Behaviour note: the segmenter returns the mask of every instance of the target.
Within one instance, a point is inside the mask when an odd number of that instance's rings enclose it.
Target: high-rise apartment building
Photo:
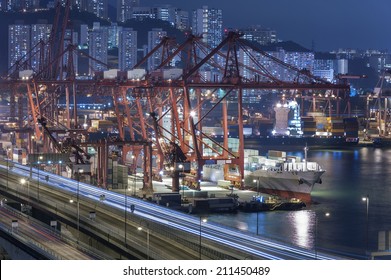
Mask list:
[[[94,14],[98,17],[100,18],[107,19],[108,17],[108,0],[81,0],[80,3],[81,10],[87,11]]]
[[[167,36],[167,32],[159,28],[156,28],[151,31],[148,32],[148,52],[150,52],[154,47],[160,43],[163,38],[163,37]],[[147,67],[147,71],[151,71],[155,69],[161,64],[162,60],[162,52],[161,50],[157,50],[152,56],[148,58]]]
[[[134,7],[132,11],[132,15],[131,17],[132,19],[141,20],[152,18],[156,18],[156,16],[151,8],[152,7]]]
[[[43,45],[42,43],[46,44],[50,38],[51,28],[52,28],[52,24],[42,23],[38,24],[35,24],[31,25],[31,44],[30,48],[32,49],[31,55],[32,53],[31,62],[31,69],[37,72],[39,71],[40,67],[43,67],[43,65],[40,65],[40,59],[41,54],[40,53],[40,49]],[[47,51],[47,47],[46,46],[44,52],[46,55]]]
[[[174,24],[177,29],[184,31],[185,30],[189,30],[190,28],[189,17],[189,13],[190,12],[179,9],[175,9],[175,15]]]
[[[119,69],[123,71],[126,70],[132,69],[137,62],[137,32],[131,28],[123,28],[119,33],[118,56],[119,65]]]
[[[118,25],[117,23],[111,23],[111,24],[108,28],[108,45],[109,49],[117,48],[119,43],[119,34],[122,30],[123,27]]]
[[[161,6],[152,8],[152,14],[154,14],[154,18],[169,22],[172,26],[174,26],[175,18],[175,8],[169,5],[163,5],[165,6]]]
[[[0,11],[6,11],[7,9],[7,5],[8,1],[6,0],[0,0]]]
[[[63,65],[66,66],[67,71],[66,75],[73,75],[78,73],[78,54],[74,51],[72,50],[68,50],[70,51],[65,52],[63,58]],[[64,40],[64,45],[63,47],[65,51],[67,49],[69,45],[73,45],[77,46],[78,44],[78,33],[73,31],[69,29],[67,29],[65,33]],[[72,61],[68,61],[71,57]],[[72,69],[69,68],[72,67]]]
[[[81,24],[80,27],[80,34],[79,43],[79,47],[83,49],[87,48],[88,44],[88,35],[89,29],[87,24]]]
[[[249,48],[247,49],[240,49],[238,52],[238,58],[239,62],[249,67],[262,72],[265,70],[276,78],[283,81],[294,81],[297,77],[297,73],[293,71],[290,71],[285,67],[267,56],[262,55]],[[314,53],[310,51],[299,50],[290,50],[288,51],[280,47],[272,49],[266,51],[267,53],[285,63],[293,66],[299,69],[306,69],[312,73],[314,66]],[[271,80],[265,75],[260,75],[249,69],[243,68],[239,74],[247,79],[265,82]],[[258,66],[262,64],[262,69]]]
[[[192,24],[192,30],[193,34],[198,35],[203,35],[203,40],[206,44],[212,48],[216,47],[221,43],[223,36],[223,18],[221,9],[209,8],[207,6],[203,6],[202,9],[197,9],[193,11]]]
[[[243,34],[243,38],[248,40],[257,42],[262,45],[266,45],[271,43],[275,43],[277,42],[277,38],[276,31],[268,28],[264,28],[260,26],[253,26],[246,29],[240,30]]]
[[[16,70],[16,65],[23,61],[23,58],[27,58],[27,55],[30,49],[31,43],[30,35],[31,29],[31,25],[17,24],[9,25],[8,32],[8,62],[9,74]],[[28,60],[26,65],[20,65],[21,67],[24,66],[22,69],[31,69],[31,67],[27,64],[31,64]]]
[[[94,27],[89,33],[89,56],[94,59],[89,59],[89,72],[92,76],[96,71],[102,71],[107,70],[108,52],[108,31],[107,27],[103,27],[98,23],[94,23]]]
[[[0,10],[7,11],[18,11],[27,10],[25,11],[31,10],[37,8],[39,8],[40,2],[39,0],[1,0],[0,3]]]
[[[146,19],[158,19],[169,22],[171,26],[175,27],[180,30],[190,30],[189,23],[189,13],[180,9],[173,7],[170,5],[162,5],[164,6],[149,7],[133,6],[132,10],[131,10],[129,19],[143,20]]]
[[[9,46],[8,61],[8,65],[10,68],[9,73],[10,73],[16,70],[16,65],[19,65],[19,70],[26,69],[32,70],[37,73],[43,70],[45,66],[53,62],[48,60],[48,43],[50,39],[52,25],[44,22],[30,25],[16,24],[9,26],[8,42]],[[67,29],[64,39],[64,51],[69,44],[78,45],[78,34]],[[73,54],[73,67],[77,73],[77,55]],[[65,53],[63,59],[63,66],[68,65],[68,61],[69,53]],[[55,59],[53,56],[51,59]]]
[[[130,19],[132,18],[133,8],[141,6],[140,5],[140,1],[138,0],[117,0],[117,21],[120,22],[125,22]]]
[[[335,73],[337,69],[337,58],[335,54],[325,53],[316,53],[315,56],[314,61],[314,65],[313,74],[316,76],[326,80],[332,83],[335,79]]]

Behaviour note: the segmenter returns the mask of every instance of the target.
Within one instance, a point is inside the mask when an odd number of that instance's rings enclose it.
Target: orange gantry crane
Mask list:
[[[244,160],[243,107],[244,93],[285,90],[293,90],[303,93],[315,91],[330,91],[341,100],[347,100],[349,84],[333,84],[313,76],[308,70],[295,68],[242,39],[242,35],[231,31],[216,48],[212,49],[203,43],[200,37],[190,35],[184,43],[178,44],[172,39],[166,37],[131,70],[123,75],[119,73],[113,78],[105,79],[77,80],[75,75],[72,57],[77,51],[71,41],[65,48],[54,48],[54,43],[64,42],[64,32],[68,25],[69,1],[67,1],[62,24],[62,32],[58,33],[58,23],[53,25],[52,37],[49,41],[50,54],[46,55],[40,71],[23,80],[12,78],[7,84],[16,86],[12,95],[27,93],[29,110],[29,121],[26,125],[33,128],[35,139],[45,142],[53,139],[46,139],[39,120],[44,119],[53,126],[60,126],[65,130],[82,130],[77,121],[78,97],[88,94],[93,90],[95,95],[112,97],[117,124],[118,139],[111,141],[107,137],[98,143],[88,142],[88,132],[83,132],[85,141],[80,141],[79,133],[71,134],[77,138],[76,144],[81,147],[96,146],[99,153],[98,184],[106,188],[108,145],[119,145],[124,163],[128,154],[132,153],[131,169],[135,167],[141,156],[144,172],[144,193],[152,193],[152,178],[159,179],[167,164],[172,164],[174,191],[178,191],[178,177],[184,177],[183,182],[195,189],[199,189],[202,178],[202,168],[207,163],[225,163],[225,178],[242,189],[244,185]],[[208,119],[217,113],[224,137],[219,141],[204,131]],[[229,145],[229,123],[233,121],[238,125],[238,139],[236,148]],[[158,52],[161,56],[161,64],[154,69],[146,71],[142,64]],[[59,112],[57,104],[60,96],[65,96],[67,106],[64,112]],[[231,176],[227,170],[236,167],[239,171],[237,175]],[[283,69],[284,76],[277,76],[271,69]],[[183,66],[179,69],[171,66],[179,60]],[[129,73],[145,73],[136,78],[129,77]],[[71,113],[70,100],[73,96],[73,117]],[[63,65],[65,55],[68,55],[67,66]],[[170,151],[181,156],[172,158]],[[168,147],[175,147],[169,151]]]

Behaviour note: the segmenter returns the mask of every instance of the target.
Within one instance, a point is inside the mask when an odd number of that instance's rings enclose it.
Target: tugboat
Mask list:
[[[283,200],[280,198],[274,196],[268,197],[265,200],[263,196],[259,196],[257,197],[253,197],[253,200],[249,202],[244,202],[239,205],[239,210],[246,212],[270,211],[281,210],[289,211],[296,210],[300,210],[307,206],[303,201],[296,198],[293,198],[289,200]]]

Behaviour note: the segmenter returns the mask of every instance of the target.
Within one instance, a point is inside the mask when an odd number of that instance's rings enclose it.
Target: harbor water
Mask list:
[[[211,214],[208,220],[246,231],[261,235],[260,236],[310,249],[344,253],[354,258],[365,258],[367,252],[374,252],[379,250],[379,246],[390,246],[389,241],[383,242],[384,238],[379,238],[379,232],[385,231],[388,240],[388,233],[391,229],[391,149],[382,149],[370,147],[356,147],[343,150],[311,149],[308,153],[308,160],[318,162],[326,171],[322,178],[322,184],[316,184],[311,195],[311,202],[304,210],[294,211],[275,211],[271,212],[223,214]],[[288,155],[294,155],[304,157],[303,149],[289,150],[285,149]],[[362,197],[368,197],[368,204]],[[267,152],[261,150],[260,155]]]

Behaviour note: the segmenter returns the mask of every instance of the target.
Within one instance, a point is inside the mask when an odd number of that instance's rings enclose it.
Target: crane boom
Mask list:
[[[45,133],[50,139],[54,146],[57,151],[61,153],[65,153],[70,155],[70,162],[69,167],[73,168],[76,173],[78,171],[73,167],[81,168],[85,173],[90,173],[90,162],[89,164],[90,155],[87,153],[77,145],[74,140],[69,137],[64,140],[66,141],[59,143],[57,139],[51,133],[47,126],[47,121],[43,116],[37,119],[39,123],[43,128]]]

